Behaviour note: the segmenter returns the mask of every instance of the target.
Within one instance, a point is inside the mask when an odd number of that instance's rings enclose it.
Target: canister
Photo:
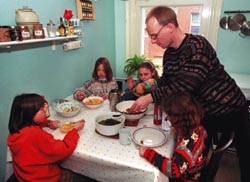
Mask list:
[[[9,34],[9,32],[10,26],[0,26],[0,42],[7,42],[11,40]]]
[[[49,37],[56,37],[56,29],[55,25],[51,19],[47,25],[47,29]]]
[[[20,30],[22,37],[23,40],[27,40],[31,39],[30,31],[28,27],[29,26],[20,26],[19,30]]]
[[[108,97],[110,106],[110,110],[114,112],[115,110],[116,112],[115,105],[121,101],[121,96],[119,91],[117,90],[119,89],[114,89],[110,91]]]
[[[33,27],[33,35],[34,39],[41,39],[45,38],[44,30],[42,24],[38,23],[36,24],[34,24]]]
[[[23,39],[22,40],[22,35],[19,27],[13,26],[11,26],[9,30],[9,33],[11,41],[22,41]]]

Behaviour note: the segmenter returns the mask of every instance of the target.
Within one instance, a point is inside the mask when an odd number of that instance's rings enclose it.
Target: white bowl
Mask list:
[[[78,114],[81,108],[81,104],[73,101],[62,100],[58,99],[59,100],[54,101],[53,106],[57,113],[64,117],[72,117]]]
[[[89,108],[92,109],[94,109],[100,107],[103,103],[104,99],[102,97],[96,96],[90,96],[86,98],[82,101],[83,105],[84,105]]]
[[[115,105],[117,111],[121,113],[125,116],[127,120],[135,120],[139,119],[144,116],[144,115],[147,110],[147,108],[135,113],[128,113],[127,110],[128,109],[132,106],[135,101],[133,100],[126,100],[128,101],[123,101],[117,104],[116,103],[116,107]]]
[[[102,113],[97,116],[96,116],[95,120],[96,130],[101,134],[107,136],[112,136],[118,134],[120,129],[124,127],[125,120],[125,116],[120,114],[121,113],[115,112],[105,112],[107,113]],[[112,119],[118,121],[119,121],[119,123],[111,125],[106,125],[99,123],[102,121],[104,121],[108,119]],[[114,116],[117,115],[119,116]]]

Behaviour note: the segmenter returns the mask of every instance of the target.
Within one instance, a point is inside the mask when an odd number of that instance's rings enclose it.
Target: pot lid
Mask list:
[[[245,21],[241,27],[240,29],[241,33],[245,36],[250,36],[250,21]]]
[[[225,16],[221,18],[220,23],[220,27],[224,29],[229,29],[228,23],[230,18],[232,17],[230,16]]]
[[[230,30],[235,31],[240,30],[241,27],[246,20],[246,18],[243,14],[239,13],[234,15],[229,19],[228,24],[228,26]]]

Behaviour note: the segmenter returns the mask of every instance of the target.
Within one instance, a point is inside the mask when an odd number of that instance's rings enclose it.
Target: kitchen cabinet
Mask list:
[[[93,20],[95,19],[94,8],[94,4],[89,0],[76,0],[77,11],[77,15],[79,19],[84,20]]]

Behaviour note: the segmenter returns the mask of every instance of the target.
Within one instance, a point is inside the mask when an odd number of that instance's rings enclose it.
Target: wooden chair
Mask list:
[[[199,181],[202,182],[213,182],[216,175],[217,171],[219,167],[219,164],[223,154],[229,147],[232,143],[234,138],[234,132],[226,132],[224,133],[216,133],[212,136],[209,138],[210,147],[208,151],[208,156],[207,154],[208,159],[205,167],[202,173]]]

